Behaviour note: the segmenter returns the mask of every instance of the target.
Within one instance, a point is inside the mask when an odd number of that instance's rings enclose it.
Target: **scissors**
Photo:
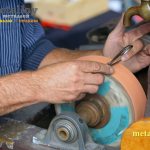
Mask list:
[[[116,64],[121,61],[121,57],[130,51],[133,47],[133,45],[129,45],[125,47],[111,60],[111,61],[107,63],[108,65],[112,66]]]

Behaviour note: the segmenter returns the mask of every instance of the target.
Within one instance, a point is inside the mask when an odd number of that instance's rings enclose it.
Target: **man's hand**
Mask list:
[[[131,52],[123,57],[122,60],[124,61],[123,64],[129,69],[133,72],[136,72],[144,68],[150,64],[150,45],[144,46],[143,42],[140,39],[141,37],[150,32],[150,23],[145,24],[138,27],[137,28],[127,32],[125,32],[125,29],[123,25],[123,15],[122,17],[116,28],[110,34],[106,42],[103,52],[104,56],[110,57],[113,58],[121,49],[130,44],[134,46]]]
[[[97,62],[85,61],[71,61],[67,62],[64,62],[50,65],[46,67],[44,67],[38,70],[34,73],[34,78],[37,83],[38,83],[40,96],[39,97],[40,100],[46,100],[47,102],[54,103],[61,103],[68,102],[81,99],[85,96],[85,93],[90,93],[92,94],[97,92],[98,88],[99,85],[103,83],[104,78],[103,74],[111,74],[113,73],[113,69],[108,65],[101,64]]]

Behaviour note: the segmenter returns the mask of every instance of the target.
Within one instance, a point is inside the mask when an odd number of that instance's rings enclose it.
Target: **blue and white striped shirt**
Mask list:
[[[36,69],[42,60],[48,52],[55,48],[55,47],[51,42],[44,38],[44,32],[42,28],[39,23],[19,23],[21,22],[4,23],[0,22],[0,75],[4,75],[13,73],[18,72],[24,70],[32,70]],[[19,5],[23,5],[23,0],[0,0],[0,8],[15,8]],[[3,15],[1,13],[0,15],[0,19],[3,19]]]

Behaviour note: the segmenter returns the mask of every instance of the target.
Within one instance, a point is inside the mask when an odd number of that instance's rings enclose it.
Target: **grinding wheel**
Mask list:
[[[146,102],[146,97],[144,92],[140,84],[134,75],[126,68],[122,64],[117,64],[114,66],[115,72],[112,76],[106,76],[103,84],[99,86],[99,89],[97,93],[93,95],[89,95],[81,101],[67,104],[55,105],[57,115],[58,114],[67,111],[76,112],[86,121],[89,127],[89,131],[92,138],[95,142],[100,144],[112,146],[116,146],[120,145],[120,141],[123,133],[128,126],[132,123],[144,117],[145,106]],[[100,56],[88,56],[80,58],[80,60],[95,61],[106,64],[111,59]]]

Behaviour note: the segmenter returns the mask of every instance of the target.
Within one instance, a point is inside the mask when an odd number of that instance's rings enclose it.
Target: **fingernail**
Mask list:
[[[112,73],[114,73],[114,70],[111,66],[110,71]]]

